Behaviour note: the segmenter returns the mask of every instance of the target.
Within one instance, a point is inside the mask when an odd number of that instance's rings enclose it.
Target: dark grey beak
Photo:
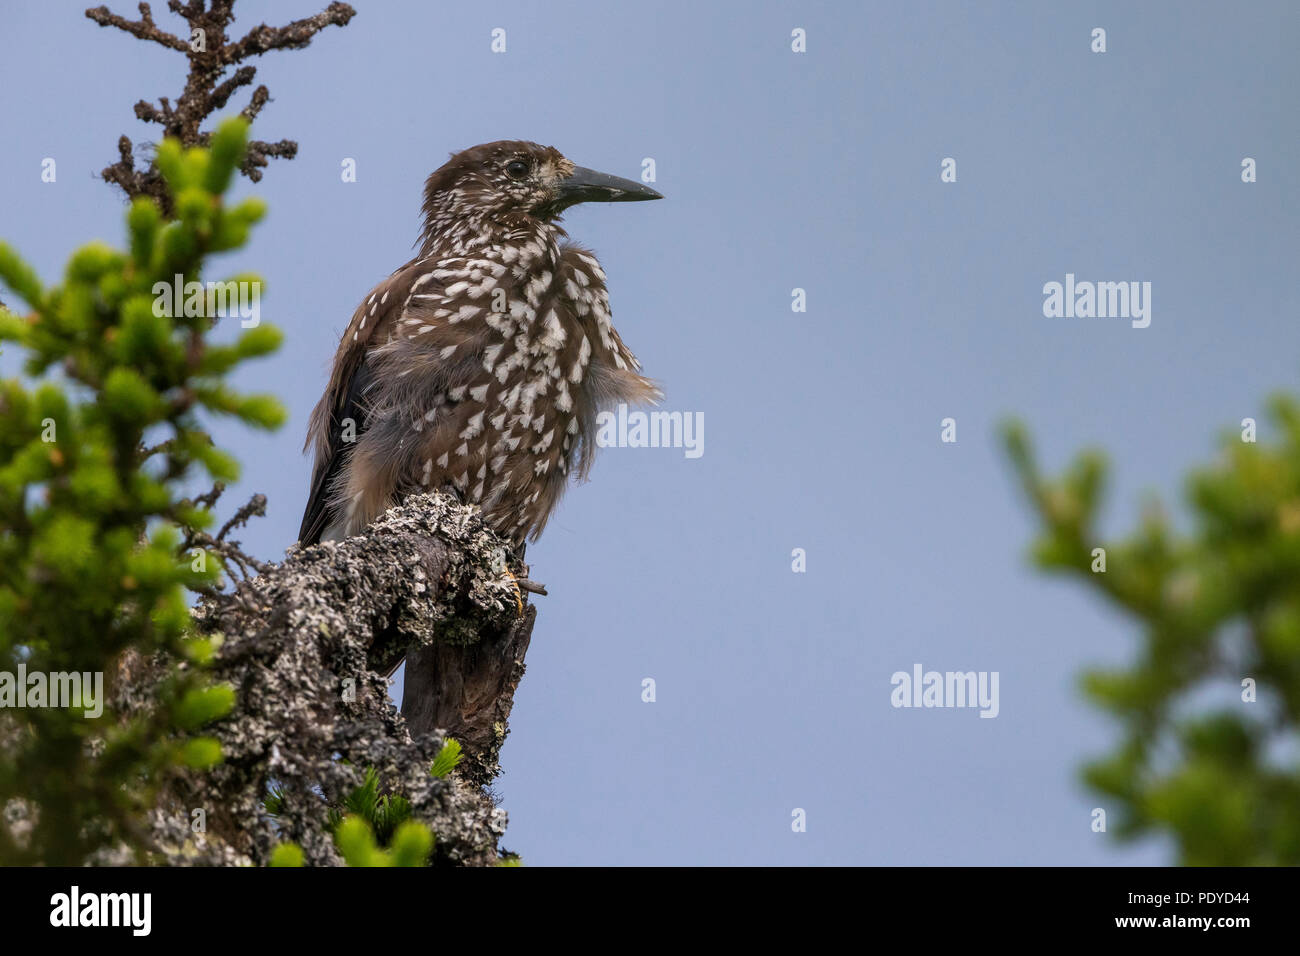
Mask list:
[[[638,182],[613,176],[582,167],[576,167],[573,174],[559,184],[556,198],[547,204],[546,212],[555,214],[573,205],[584,202],[614,202],[651,200],[664,198],[660,193]]]

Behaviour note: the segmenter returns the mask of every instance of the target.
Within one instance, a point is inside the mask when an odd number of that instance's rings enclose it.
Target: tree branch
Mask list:
[[[353,8],[342,2],[333,2],[321,13],[299,20],[278,28],[273,28],[263,24],[255,28],[241,39],[224,47],[222,51],[222,61],[227,64],[239,62],[251,56],[258,55],[277,49],[299,49],[307,46],[316,33],[331,25],[345,26],[355,14]]]
[[[239,585],[235,594],[214,596],[194,612],[199,631],[221,638],[211,676],[236,688],[236,709],[208,731],[219,739],[226,759],[214,769],[178,779],[169,790],[172,812],[158,814],[154,841],[166,862],[265,863],[277,842],[290,839],[301,845],[310,864],[339,863],[326,823],[326,802],[339,802],[374,767],[387,791],[402,794],[436,834],[436,862],[484,865],[495,862],[506,819],[483,788],[499,770],[498,757],[534,620],[534,608],[521,604],[506,545],[483,524],[476,509],[442,494],[417,496],[385,515],[361,536],[292,551],[286,561]],[[447,735],[461,743],[466,757],[453,779],[432,779],[427,770]],[[409,719],[398,714],[387,696],[386,674],[404,653],[409,657],[406,698],[412,705]],[[205,807],[209,832],[201,838],[174,827],[181,809]],[[121,693],[123,707],[138,711],[154,699],[147,680],[135,679]],[[272,783],[283,796],[281,811],[273,820],[261,807]],[[440,665],[425,672],[422,660]]]
[[[252,85],[257,69],[241,61],[273,50],[305,48],[320,31],[331,25],[345,26],[356,13],[347,3],[333,2],[322,12],[277,28],[261,24],[237,41],[227,41],[227,30],[234,21],[233,0],[212,0],[205,6],[203,0],[169,0],[168,8],[187,22],[184,36],[166,32],[154,22],[149,4],[140,3],[140,20],[129,20],[102,6],[85,10],[85,15],[100,26],[117,28],[133,36],[186,54],[190,67],[184,90],[174,103],[162,96],[156,104],[140,100],[133,109],[137,119],[162,126],[163,135],[176,138],[186,147],[207,145],[209,134],[200,128],[216,112],[224,108],[237,90]],[[100,172],[103,179],[121,188],[130,200],[144,195],[153,198],[166,213],[170,213],[170,199],[152,157],[138,163],[131,140],[124,135],[118,140],[119,161]],[[285,139],[275,143],[251,141],[241,171],[256,183],[270,158],[294,158],[298,143]],[[259,85],[240,114],[251,122],[271,99],[268,88]]]
[[[139,3],[139,10],[142,18],[138,21],[130,21],[120,15],[114,14],[105,6],[85,10],[86,16],[101,26],[118,28],[138,38],[157,43],[168,48],[184,52],[189,52],[189,45],[186,40],[159,29],[153,21],[149,3]]]

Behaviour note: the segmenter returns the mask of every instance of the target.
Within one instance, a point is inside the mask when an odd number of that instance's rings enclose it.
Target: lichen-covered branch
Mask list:
[[[505,545],[483,525],[477,510],[439,494],[414,497],[379,520],[363,535],[299,550],[231,593],[210,599],[195,612],[199,630],[220,640],[208,676],[235,688],[236,708],[207,730],[222,743],[223,763],[199,774],[180,773],[168,789],[168,805],[156,815],[153,840],[164,863],[265,864],[275,844],[289,839],[301,846],[309,864],[329,865],[341,862],[327,826],[327,811],[360,784],[367,769],[375,769],[386,792],[402,795],[436,836],[434,863],[489,865],[496,862],[506,819],[483,788],[493,775],[533,623],[533,609],[521,601]],[[429,655],[467,665],[465,672],[416,682],[443,698],[427,700],[414,725],[398,713],[387,696],[386,674],[403,654]],[[427,772],[446,735],[462,743],[466,759],[454,777],[435,779]],[[148,708],[153,697],[146,679],[126,681],[119,694],[126,709]],[[187,822],[195,807],[205,810],[207,833],[194,835]],[[272,788],[280,795],[277,815],[267,814],[262,803]]]

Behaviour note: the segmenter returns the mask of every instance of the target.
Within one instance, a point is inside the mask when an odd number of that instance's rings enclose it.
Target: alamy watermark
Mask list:
[[[1042,289],[1044,295],[1043,316],[1051,318],[1091,318],[1129,318],[1133,328],[1146,328],[1151,324],[1152,285],[1150,281],[1076,281],[1074,273],[1066,273],[1064,284],[1054,281],[1046,282]]]
[[[595,441],[598,447],[640,448],[682,448],[687,459],[698,459],[704,452],[704,425],[702,412],[630,411],[626,404],[620,403],[615,411],[601,411],[596,418],[597,430]]]
[[[28,672],[25,664],[19,663],[16,673],[0,670],[0,708],[53,708],[82,709],[86,718],[99,718],[103,712],[103,672]]]
[[[145,892],[116,893],[102,892],[82,892],[79,886],[74,884],[67,893],[56,893],[50,897],[51,910],[49,921],[52,927],[122,927],[131,929],[134,936],[149,936],[151,931],[151,893]]]
[[[891,676],[891,705],[896,708],[980,708],[980,718],[996,718],[1000,710],[999,697],[999,672],[952,672],[924,671],[920,663],[915,663],[911,673],[899,671]]]
[[[260,307],[261,285],[259,281],[232,280],[200,282],[194,279],[186,283],[182,274],[175,274],[173,282],[157,281],[151,289],[154,295],[153,312],[156,317],[176,317],[239,318],[242,328],[253,328],[260,324]]]

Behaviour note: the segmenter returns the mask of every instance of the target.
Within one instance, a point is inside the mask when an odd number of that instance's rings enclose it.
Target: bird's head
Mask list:
[[[661,199],[661,194],[640,183],[577,166],[554,148],[524,141],[501,141],[476,146],[458,153],[428,178],[425,191],[426,234],[436,232],[462,222],[472,227],[473,223],[496,222],[507,226],[525,216],[547,222],[556,221],[565,209],[582,202],[594,201],[609,202]]]

